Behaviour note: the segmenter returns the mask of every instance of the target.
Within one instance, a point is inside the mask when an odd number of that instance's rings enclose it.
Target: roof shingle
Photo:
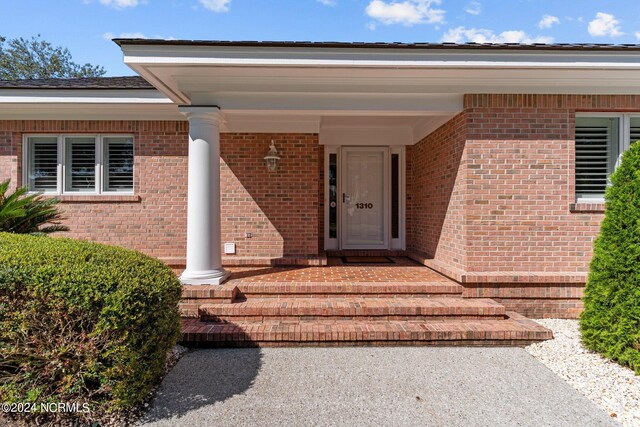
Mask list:
[[[127,90],[134,89],[153,89],[155,88],[140,76],[125,76],[123,77],[102,77],[80,78],[57,78],[35,79],[11,80],[0,80],[0,89],[117,89],[123,89]]]
[[[176,40],[154,39],[116,38],[112,40],[120,46],[129,45],[156,45],[179,46],[260,47],[290,47],[313,48],[368,48],[411,49],[469,49],[492,50],[507,50],[511,49],[522,50],[605,50],[609,51],[628,50],[640,50],[640,44],[605,44],[583,43],[562,43],[546,44],[538,43],[530,44],[508,43],[431,43],[427,42],[421,43],[386,42],[324,42],[302,41],[231,41],[209,40]]]

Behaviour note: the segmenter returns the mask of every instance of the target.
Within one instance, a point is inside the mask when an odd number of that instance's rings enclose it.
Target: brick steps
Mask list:
[[[232,284],[227,283],[222,285],[183,285],[182,292],[182,297],[179,306],[180,313],[182,317],[191,318],[196,318],[199,316],[198,311],[200,305],[207,303],[225,303],[230,304],[238,298],[239,292],[238,288]]]
[[[412,264],[404,266],[398,259],[399,268],[336,266],[324,269],[276,270],[253,275],[251,271],[240,271],[222,286],[185,286],[180,307],[183,318],[182,342],[186,345],[223,347],[244,346],[301,346],[406,345],[521,346],[553,337],[550,331],[516,313],[508,312],[504,305],[488,298],[464,298],[465,287],[428,269],[417,272]]]
[[[237,284],[239,296],[249,299],[256,298],[281,298],[302,297],[307,298],[316,297],[349,296],[370,297],[409,297],[414,298],[440,296],[462,296],[464,288],[460,285],[451,281],[436,281],[432,282],[356,282],[349,283],[341,282],[308,282],[304,283],[288,282],[241,282]]]
[[[368,320],[343,321],[339,320],[307,321],[281,321],[277,320],[256,322],[218,323],[209,323],[194,319],[183,319],[182,342],[189,345],[223,347],[288,346],[378,345],[469,346],[523,346],[535,342],[552,338],[552,332],[514,312],[507,312],[504,319],[424,321]]]
[[[230,304],[200,304],[199,313],[203,321],[224,322],[288,320],[298,320],[302,321],[330,319],[335,320],[413,320],[417,321],[428,320],[463,319],[505,319],[505,307],[489,299],[468,299],[445,297],[421,298],[372,298],[350,297],[312,298],[295,297],[278,299],[270,298],[253,298],[246,301]]]

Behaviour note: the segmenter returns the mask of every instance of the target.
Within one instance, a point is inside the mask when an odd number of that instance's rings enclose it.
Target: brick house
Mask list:
[[[251,266],[310,266],[319,271],[336,256],[408,257],[398,265],[408,269],[419,265],[456,288],[462,300],[492,301],[509,311],[532,317],[577,317],[593,245],[604,211],[603,196],[608,178],[623,151],[640,136],[640,46],[592,45],[528,45],[230,42],[118,39],[125,61],[139,77],[0,82],[0,177],[61,198],[71,229],[70,236],[133,248],[163,260],[181,274],[187,300],[202,315],[201,303],[230,302],[253,291],[229,284],[229,271],[243,271]],[[402,292],[388,286],[372,292],[378,296]]]

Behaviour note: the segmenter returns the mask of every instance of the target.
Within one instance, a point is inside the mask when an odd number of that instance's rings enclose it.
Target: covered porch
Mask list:
[[[538,198],[558,201],[551,205],[570,230],[576,220],[567,201],[575,202],[570,175],[553,174],[553,167],[574,167],[570,154],[535,152],[541,142],[555,147],[560,139],[564,150],[570,150],[573,138],[571,121],[576,109],[609,109],[632,101],[609,97],[626,93],[637,85],[636,60],[628,52],[609,49],[605,56],[595,47],[563,45],[551,46],[273,42],[237,42],[118,39],[126,63],[172,101],[189,120],[189,168],[186,267],[181,279],[188,284],[220,284],[229,277],[221,264],[245,264],[257,259],[298,263],[322,261],[323,251],[366,249],[416,251],[455,279],[502,282],[506,274],[518,270],[512,282],[537,284],[553,282],[584,284],[584,257],[576,253],[568,265],[540,266],[546,247],[556,245],[559,257],[571,240],[535,232],[533,238],[540,251],[521,248],[522,239],[513,235],[530,210],[539,208]],[[547,166],[553,186],[525,187],[523,176],[529,168],[540,171]],[[263,160],[272,141],[282,162],[280,173],[267,174]],[[220,141],[233,156],[222,154],[225,178],[230,177],[238,191],[221,195]],[[260,217],[262,233],[255,233],[246,227],[255,211]],[[500,218],[509,210],[518,212],[505,233]],[[514,159],[510,147],[517,143],[523,159]],[[502,174],[505,165],[513,165],[519,174]],[[491,150],[499,143],[505,158],[494,156]],[[581,236],[581,250],[589,251],[590,240]],[[532,200],[531,206],[518,211],[521,199]],[[574,291],[559,287],[558,291],[575,298]],[[551,194],[550,187],[562,189],[562,195]],[[513,189],[537,194],[511,194]],[[597,230],[597,217],[588,225]],[[249,182],[237,173],[251,175]],[[498,173],[501,182],[490,181]],[[245,203],[236,207],[240,195]]]
[[[405,254],[409,246],[407,199],[407,149],[462,111],[463,92],[443,88],[410,67],[401,72],[376,51],[353,51],[345,58],[343,49],[304,49],[300,46],[157,41],[149,40],[115,40],[124,50],[126,63],[173,101],[189,121],[189,160],[186,266],[180,277],[183,283],[197,285],[221,284],[230,277],[231,270],[222,266],[257,263],[326,264],[326,251],[363,250]],[[263,240],[247,226],[242,229],[245,219],[225,203],[237,199],[225,192],[225,175],[237,180],[237,187],[251,198],[251,212],[258,211],[267,218],[264,227],[273,230],[269,241]],[[266,168],[263,158],[270,154],[282,161],[280,173],[255,172]],[[245,135],[258,135],[263,152],[250,145],[242,152]],[[221,152],[221,143],[227,137],[236,144],[232,158]],[[291,170],[308,170],[308,176],[285,177]],[[244,156],[256,156],[250,165],[233,161]],[[282,180],[287,180],[288,195],[279,190]],[[234,237],[220,230],[226,226],[234,228]],[[401,61],[412,63],[409,55],[402,55]],[[281,254],[280,260],[269,257],[272,253]],[[295,149],[297,158],[286,157]],[[231,216],[236,222],[223,224]],[[281,201],[277,207],[271,204],[273,200]],[[266,150],[269,144],[277,151]],[[248,174],[259,178],[245,179]]]
[[[514,313],[571,316],[580,310],[583,256],[575,251],[576,261],[542,263],[552,245],[560,251],[569,242],[556,226],[537,232],[548,209],[555,209],[571,228],[574,223],[567,200],[573,200],[571,176],[553,172],[572,168],[572,119],[576,106],[608,104],[609,98],[592,94],[625,92],[613,83],[633,78],[628,56],[615,54],[611,63],[594,53],[563,46],[541,47],[434,45],[404,45],[116,40],[125,53],[125,62],[177,105],[189,122],[189,163],[186,267],[180,276],[184,285],[185,340],[218,345],[284,345],[288,343],[389,343],[483,345],[518,345],[550,337],[549,332]],[[397,266],[352,266],[330,256],[354,255],[389,256]],[[258,260],[271,264],[290,263],[304,267],[238,267]],[[254,213],[262,217],[257,240],[248,225]],[[232,191],[221,191],[221,182],[234,181]],[[264,164],[267,157],[281,161],[280,168]],[[528,218],[532,209],[542,217]],[[603,66],[611,78],[602,79]]]

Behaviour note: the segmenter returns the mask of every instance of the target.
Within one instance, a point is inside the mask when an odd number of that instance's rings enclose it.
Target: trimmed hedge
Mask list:
[[[171,270],[160,261],[130,250],[70,239],[0,233],[0,402],[78,402],[90,404],[91,414],[85,414],[85,421],[137,405],[145,399],[164,374],[167,353],[175,344],[180,332],[179,312],[177,306],[181,293],[181,285]]]
[[[624,154],[620,165],[611,177],[612,184],[606,191],[606,211],[600,234],[596,240],[584,297],[585,308],[580,321],[583,342],[590,349],[631,368],[640,376],[640,143],[634,143],[628,151]]]

